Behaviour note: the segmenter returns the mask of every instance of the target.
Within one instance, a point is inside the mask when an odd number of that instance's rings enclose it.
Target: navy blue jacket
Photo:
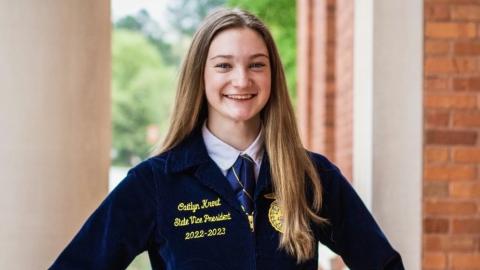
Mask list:
[[[280,232],[279,219],[270,179],[268,156],[264,156],[257,182],[254,198],[255,202],[254,233],[252,233],[247,218],[226,179],[214,162],[209,158],[200,132],[195,132],[178,146],[162,155],[148,159],[130,170],[127,176],[108,196],[99,207],[89,218],[79,232],[56,260],[50,269],[125,269],[138,254],[147,249],[153,269],[184,270],[235,270],[272,269],[285,270],[294,269],[317,270],[317,257],[298,265],[294,258],[278,248]],[[341,256],[350,269],[404,269],[400,256],[391,246],[371,215],[353,189],[336,167],[323,156],[311,153],[311,157],[318,168],[324,190],[321,216],[330,220],[330,225],[313,225],[314,234],[319,241]]]

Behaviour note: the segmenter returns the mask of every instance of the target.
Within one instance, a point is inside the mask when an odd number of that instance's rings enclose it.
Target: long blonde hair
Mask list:
[[[174,109],[169,129],[164,140],[160,153],[167,151],[177,145],[204,122],[207,116],[207,104],[204,86],[204,70],[209,46],[216,35],[226,29],[247,27],[257,32],[263,37],[269,53],[270,58],[272,89],[269,100],[261,112],[261,117],[265,134],[265,150],[270,160],[270,170],[274,192],[283,216],[282,232],[279,245],[288,253],[296,257],[298,262],[303,262],[313,257],[316,249],[316,241],[310,226],[310,221],[320,224],[328,222],[318,215],[322,205],[322,186],[314,164],[310,159],[300,140],[293,108],[288,95],[286,80],[281,61],[272,37],[269,31],[261,21],[253,15],[245,11],[237,9],[221,9],[210,14],[196,32],[194,36],[180,72]],[[306,194],[308,187],[314,195],[310,206]]]

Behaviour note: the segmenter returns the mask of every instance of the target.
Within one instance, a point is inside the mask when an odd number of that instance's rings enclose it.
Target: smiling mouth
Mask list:
[[[228,95],[223,95],[224,97],[235,100],[247,100],[251,99],[257,95],[255,94],[234,94],[230,95],[226,94]]]

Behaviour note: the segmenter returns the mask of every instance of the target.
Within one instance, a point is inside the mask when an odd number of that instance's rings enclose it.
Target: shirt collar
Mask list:
[[[255,140],[243,151],[241,151],[229,145],[221,140],[209,131],[207,127],[205,122],[202,128],[202,134],[203,138],[208,154],[213,161],[219,166],[221,170],[227,170],[233,166],[239,155],[245,154],[251,157],[255,161],[256,166],[260,166],[263,157],[264,151],[263,145],[264,141],[263,134],[263,126],[261,129]]]

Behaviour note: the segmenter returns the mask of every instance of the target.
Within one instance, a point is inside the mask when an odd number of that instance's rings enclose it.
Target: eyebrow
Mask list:
[[[210,58],[209,60],[212,60],[216,58],[226,58],[230,59],[234,57],[231,55],[217,55],[215,56]],[[269,58],[266,54],[262,53],[256,53],[258,54],[251,55],[250,58],[264,57],[268,59]]]

